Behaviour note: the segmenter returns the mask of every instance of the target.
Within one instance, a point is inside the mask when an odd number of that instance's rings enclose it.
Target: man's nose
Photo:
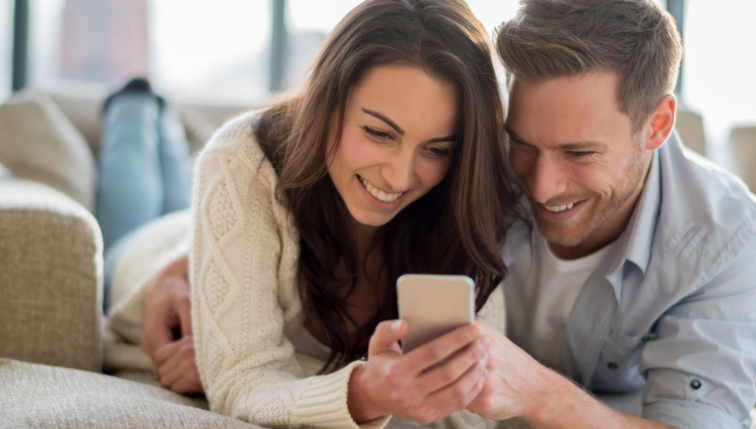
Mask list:
[[[415,151],[406,149],[397,151],[393,157],[384,165],[382,173],[391,188],[390,191],[403,192],[410,188],[414,176],[415,158]]]
[[[539,153],[527,180],[527,185],[532,197],[539,203],[545,203],[551,199],[564,193],[567,188],[567,182],[564,178],[562,166],[549,154]]]

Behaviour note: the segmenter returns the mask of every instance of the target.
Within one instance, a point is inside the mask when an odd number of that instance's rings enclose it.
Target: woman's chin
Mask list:
[[[388,214],[389,213],[384,214],[372,213],[368,211],[364,210],[359,210],[351,211],[350,209],[350,213],[355,222],[359,225],[365,227],[379,228],[385,225],[392,220],[396,213]]]

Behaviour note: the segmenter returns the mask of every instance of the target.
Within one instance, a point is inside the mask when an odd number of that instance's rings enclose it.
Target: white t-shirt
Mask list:
[[[512,282],[525,283],[526,302],[528,309],[528,323],[524,330],[523,347],[544,365],[557,369],[561,366],[561,350],[566,322],[583,287],[606,253],[611,248],[611,244],[590,255],[574,260],[564,260],[557,257],[551,250],[538,228],[533,228],[532,237],[532,255],[530,269],[526,270],[521,265],[513,264],[509,267],[509,274],[505,281]]]

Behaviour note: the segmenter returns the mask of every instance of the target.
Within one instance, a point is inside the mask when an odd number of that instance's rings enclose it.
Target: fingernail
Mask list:
[[[482,356],[481,355],[480,362],[483,366],[484,365],[487,363],[488,359],[488,355],[487,353]]]
[[[399,330],[401,326],[401,320],[398,320],[391,323],[390,328],[392,333],[397,333]]]
[[[483,337],[482,339],[482,343],[485,347],[486,346],[488,345],[490,341],[488,337]]]

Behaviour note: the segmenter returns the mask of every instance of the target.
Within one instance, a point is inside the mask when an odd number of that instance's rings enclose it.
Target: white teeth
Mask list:
[[[361,181],[365,187],[367,191],[373,195],[377,199],[384,202],[392,202],[397,200],[403,193],[394,193],[388,194],[381,190],[379,190],[373,186],[365,179],[360,177]]]
[[[570,204],[558,206],[542,206],[545,208],[549,211],[557,213],[560,212],[567,210],[572,209],[576,203],[572,203]]]

